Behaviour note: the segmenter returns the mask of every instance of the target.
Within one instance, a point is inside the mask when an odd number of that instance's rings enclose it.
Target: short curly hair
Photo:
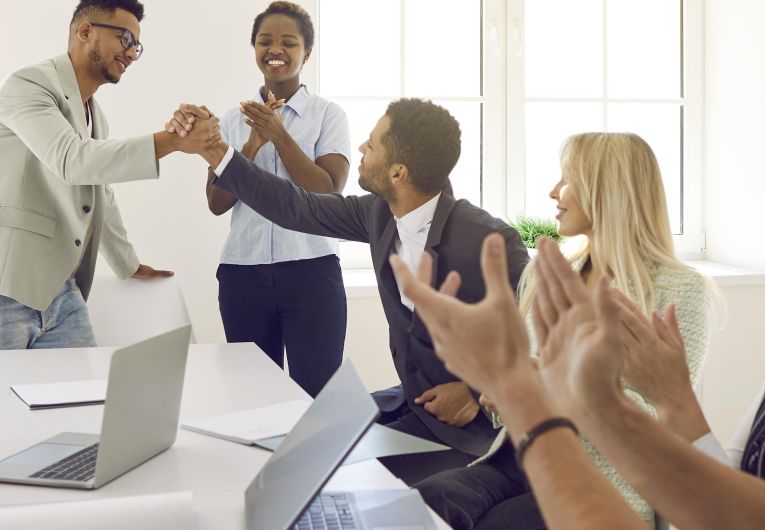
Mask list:
[[[254,20],[251,36],[251,46],[255,46],[257,34],[264,19],[270,15],[281,14],[289,17],[296,21],[305,44],[306,53],[309,54],[313,48],[315,36],[314,31],[314,27],[309,14],[304,8],[294,3],[286,1],[274,1],[269,5],[267,9],[259,14]]]
[[[137,0],[81,0],[75,9],[70,24],[70,31],[74,31],[83,20],[107,13],[111,15],[118,9],[122,9],[129,12],[134,15],[139,22],[144,18],[144,7],[142,3]]]
[[[390,120],[390,128],[382,138],[382,142],[387,151],[388,164],[400,163],[408,168],[415,188],[422,193],[428,194],[441,192],[449,184],[449,175],[459,159],[461,151],[461,130],[458,122],[446,109],[429,101],[415,98],[405,98],[393,102],[387,107],[386,114]]]

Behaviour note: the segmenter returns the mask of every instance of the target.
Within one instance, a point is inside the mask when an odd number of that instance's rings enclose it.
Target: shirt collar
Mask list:
[[[396,223],[399,228],[405,228],[407,232],[416,234],[429,225],[432,221],[441,193],[435,196],[419,207],[400,218],[395,218]]]
[[[306,86],[301,84],[299,88],[291,98],[285,103],[285,107],[291,108],[298,116],[302,118],[303,114],[306,110],[310,95]],[[265,89],[262,86],[261,89],[257,91],[255,101],[261,103],[265,103],[260,92]]]

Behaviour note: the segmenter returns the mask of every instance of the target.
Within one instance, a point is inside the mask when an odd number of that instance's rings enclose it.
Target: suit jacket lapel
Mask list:
[[[397,285],[392,269],[388,260],[390,255],[395,251],[394,242],[397,234],[395,220],[391,216],[382,234],[377,243],[375,253],[373,257],[373,265],[375,270],[380,272],[378,280],[382,286],[386,289],[396,298],[400,298]]]
[[[108,125],[104,114],[94,98],[90,98],[90,105],[93,123],[93,137],[96,139],[106,139],[108,136]]]
[[[437,283],[438,279],[439,252],[438,248],[442,238],[445,225],[455,204],[455,200],[450,194],[442,193],[438,201],[431,224],[424,250],[429,253],[432,259],[431,280],[431,286],[436,289],[440,287]],[[427,331],[425,326],[416,311],[416,306],[410,327],[410,332],[417,336],[427,336]]]
[[[88,138],[88,130],[85,113],[80,90],[77,81],[74,68],[67,53],[54,58],[54,62],[61,84],[64,95],[71,109],[74,120],[73,126],[80,136],[84,138]]]

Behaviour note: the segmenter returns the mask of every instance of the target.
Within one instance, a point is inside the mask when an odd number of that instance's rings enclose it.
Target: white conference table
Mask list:
[[[189,491],[193,493],[194,529],[245,529],[243,491],[271,454],[267,450],[241,445],[180,429],[175,444],[168,450],[97,490],[85,491],[43,487],[0,484],[0,507],[8,505],[73,501],[101,498]],[[0,350],[0,459],[61,432],[100,432],[103,405],[30,411],[10,390],[10,385],[106,378],[112,348],[78,348],[50,350]],[[190,345],[181,411],[181,421],[237,411],[307,397],[304,391],[252,343],[235,344],[200,344]],[[341,467],[326,488],[335,490],[396,489],[406,487],[378,462],[374,460]],[[439,529],[449,529],[443,521],[434,516]]]

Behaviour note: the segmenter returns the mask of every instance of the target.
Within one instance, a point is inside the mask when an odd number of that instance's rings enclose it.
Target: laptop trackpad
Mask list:
[[[379,490],[365,491],[353,491],[355,505],[363,521],[363,527],[372,530],[435,530],[436,528],[424,502],[416,490]]]
[[[43,442],[3,460],[0,465],[4,470],[13,471],[15,476],[17,474],[28,476],[46,467],[83,449],[85,446],[81,445],[61,444],[55,443]]]

